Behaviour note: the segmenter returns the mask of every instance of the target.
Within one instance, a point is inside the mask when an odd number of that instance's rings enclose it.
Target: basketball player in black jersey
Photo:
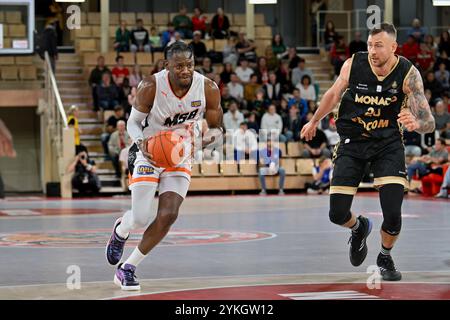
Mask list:
[[[330,220],[334,223],[351,229],[350,262],[355,266],[361,265],[367,254],[366,240],[372,228],[372,221],[362,216],[357,217],[350,210],[353,198],[363,176],[365,165],[369,162],[374,176],[374,184],[378,189],[384,219],[381,229],[381,251],[376,260],[383,280],[396,281],[401,280],[401,274],[396,268],[390,253],[401,230],[401,209],[404,193],[404,189],[407,185],[404,148],[402,137],[403,128],[421,133],[434,132],[435,123],[425,96],[421,76],[419,72],[410,61],[394,54],[397,48],[395,27],[388,23],[382,23],[371,30],[368,39],[368,52],[357,53],[346,61],[335,83],[324,95],[318,109],[310,122],[305,125],[301,132],[301,137],[309,140],[313,138],[320,120],[327,115],[339,104],[336,119],[337,130],[340,136],[340,143],[336,146],[333,158],[334,168],[330,191]]]

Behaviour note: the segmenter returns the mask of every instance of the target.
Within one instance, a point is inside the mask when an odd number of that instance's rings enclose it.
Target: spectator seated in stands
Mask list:
[[[316,101],[317,97],[316,98],[316,93],[314,85],[312,83],[311,79],[309,75],[305,74],[301,79],[301,82],[295,87],[300,90],[300,94],[303,99],[310,101]]]
[[[297,55],[297,51],[295,47],[292,47],[288,49],[287,59],[288,61],[288,67],[290,70],[295,69],[300,61],[301,58]]]
[[[272,52],[279,58],[280,58],[287,53],[287,48],[284,43],[282,36],[279,34],[275,34],[272,40],[272,46],[271,44]]]
[[[431,99],[433,102],[440,97],[444,90],[440,83],[437,80],[434,73],[430,71],[430,72],[427,73],[423,83],[424,85],[424,89],[428,89],[431,91],[432,95]]]
[[[211,31],[213,38],[218,39],[223,39],[228,37],[229,33],[230,23],[228,18],[224,13],[223,9],[222,8],[218,8],[217,10],[217,14],[213,17],[211,24]]]
[[[207,16],[201,14],[203,14],[203,13],[201,9],[195,6],[194,10],[194,14],[192,18],[192,21],[193,31],[200,31],[201,33],[201,37],[204,38],[207,31],[208,20]]]
[[[361,32],[357,31],[359,32],[355,32],[354,39],[350,42],[349,46],[349,50],[350,56],[358,52],[363,52],[367,51],[367,43],[364,41],[362,41],[362,37]]]
[[[117,28],[115,35],[114,49],[119,53],[122,52],[126,52],[130,51],[130,43],[131,35],[130,31],[126,28],[127,24],[126,21],[122,20],[121,23],[120,27]]]
[[[303,140],[304,145],[304,149],[302,155],[303,158],[318,158],[322,156],[329,158],[331,157],[331,153],[327,146],[328,141],[326,136],[321,129],[317,128],[316,134],[312,140],[308,141]],[[313,117],[313,112],[308,112],[306,119],[308,123]]]
[[[121,172],[119,162],[119,155],[121,150],[127,147],[127,143],[130,138],[126,129],[126,122],[120,119],[117,123],[117,129],[111,135],[108,144],[108,150],[116,172],[116,177],[121,177]]]
[[[441,138],[436,141],[434,148],[428,148],[429,154],[420,157],[414,158],[410,164],[407,168],[408,176],[409,181],[416,175],[420,178],[430,173],[431,169],[437,166],[439,166],[448,161],[448,154],[445,143],[445,139]]]
[[[224,114],[223,119],[224,126],[226,130],[232,130],[233,132],[239,129],[240,124],[244,122],[244,117],[242,113],[238,110],[238,103],[234,100],[233,100],[229,102],[228,111]]]
[[[240,56],[240,60],[242,59],[246,59],[251,63],[256,64],[257,60],[256,50],[256,46],[253,41],[248,40],[247,41],[245,32],[240,32],[239,35],[238,41],[236,45],[236,48]]]
[[[421,43],[419,47],[419,52],[417,56],[416,63],[416,67],[418,68],[422,75],[423,75],[433,70],[434,62],[434,58],[433,53],[428,47],[425,43]]]
[[[276,73],[270,70],[269,75],[269,80],[263,87],[265,95],[265,99],[267,99],[270,101],[275,103],[281,101],[282,98],[281,83],[279,82],[278,81]]]
[[[174,34],[174,36],[171,41],[167,44],[169,46],[176,42],[184,42],[184,39],[183,41],[182,37],[181,33],[180,33],[176,31]]]
[[[273,52],[271,47],[269,45],[265,50],[265,55],[267,66],[268,71],[270,72],[272,71],[273,72],[277,70],[279,65],[280,61],[277,57]]]
[[[129,72],[128,68],[124,66],[124,60],[123,56],[117,56],[116,59],[116,65],[112,70],[112,74],[113,80],[116,86],[121,87],[123,83],[124,79],[129,77]]]
[[[338,36],[337,32],[335,30],[335,26],[333,22],[334,21],[327,21],[324,33],[324,43],[325,49],[326,51],[330,51],[333,45],[336,41]]]
[[[149,37],[151,48],[153,52],[159,52],[163,51],[163,47],[162,40],[160,36],[157,31],[156,27],[151,27],[150,31],[150,35]]]
[[[276,106],[272,103],[268,108],[266,113],[262,116],[260,130],[260,136],[263,141],[268,140],[274,140],[274,141],[279,139],[280,142],[284,143],[288,140],[282,133],[283,126],[283,122],[281,116],[276,113]]]
[[[175,29],[173,23],[169,22],[167,26],[167,30],[162,33],[162,40],[161,38],[162,43],[162,47],[164,48],[171,42],[172,42],[175,36]]]
[[[230,79],[231,80],[227,85],[230,95],[240,103],[243,101],[244,95],[244,89],[236,73],[232,73]]]
[[[193,32],[193,41],[191,41],[190,46],[193,48],[195,59],[196,64],[201,64],[204,58],[206,57],[207,53],[207,49],[205,43],[201,41],[202,37],[202,35],[201,31],[197,30]]]
[[[435,117],[436,130],[439,131],[440,137],[443,138],[450,139],[450,115],[445,105],[444,106],[444,101],[440,99],[438,99],[435,106],[435,112],[433,113],[434,119]]]
[[[109,156],[108,144],[111,134],[116,131],[118,121],[126,121],[125,114],[123,107],[119,105],[117,105],[114,109],[114,115],[111,115],[107,120],[105,124],[105,131],[101,136],[101,140],[105,155]]]
[[[121,170],[121,185],[124,191],[127,192],[129,191],[128,187],[128,183],[126,183],[128,178],[129,171],[128,166],[129,150],[133,144],[133,139],[132,141],[131,136],[127,142],[127,147],[123,148],[120,152],[119,157],[119,163]]]
[[[280,160],[282,153],[280,149],[273,144],[271,140],[267,140],[265,148],[259,150],[259,165],[258,174],[261,186],[261,190],[260,195],[267,195],[266,180],[265,176],[270,175],[270,176],[279,175],[279,195],[284,195],[285,169],[280,166]]]
[[[192,21],[187,15],[187,10],[186,6],[181,6],[179,12],[179,14],[174,17],[172,22],[174,26],[176,31],[179,32],[182,38],[192,39],[193,33],[193,28]]]
[[[318,165],[314,165],[312,169],[312,173],[314,181],[312,183],[306,182],[305,186],[307,193],[316,193],[321,194],[329,189],[331,181],[332,173],[332,162],[329,158],[321,157],[318,162]]]
[[[223,71],[220,74],[221,83],[225,85],[229,83],[231,80],[231,75],[233,72],[233,65],[230,63],[226,63],[225,62],[224,67]]]
[[[137,87],[140,82],[143,78],[143,76],[139,65],[137,64],[136,63],[133,67],[131,74],[129,74],[129,85],[132,87]]]
[[[289,110],[288,114],[283,118],[283,134],[286,138],[287,141],[300,141],[301,122],[298,109],[296,105],[293,105]]]
[[[450,74],[449,70],[446,69],[446,67],[445,63],[441,62],[439,66],[439,69],[435,72],[435,76],[436,80],[440,83],[443,89],[448,91],[450,88]]]
[[[76,148],[77,149],[79,149],[81,144],[80,136],[82,131],[79,128],[79,120],[78,122],[79,114],[79,110],[78,106],[74,105],[72,105],[69,110],[68,112],[67,123],[69,127],[74,129],[74,140]]]
[[[97,93],[99,104],[99,108],[102,110],[111,110],[119,104],[119,94],[117,86],[111,81],[111,75],[105,71],[102,76],[102,81],[101,85],[97,86]]]
[[[236,69],[235,72],[236,74],[239,78],[240,82],[244,85],[250,82],[250,76],[254,74],[254,70],[253,69],[249,67],[249,63],[247,59],[243,58],[242,60],[241,58],[239,65]]]
[[[244,87],[244,99],[249,103],[254,101],[256,96],[256,92],[261,89],[262,89],[262,87],[258,82],[258,78],[256,74],[252,74],[250,77],[250,82],[246,83]],[[263,92],[263,97],[264,95],[264,90]]]
[[[323,130],[325,134],[327,139],[328,145],[330,147],[330,151],[333,151],[335,146],[339,143],[340,139],[340,137],[337,131],[335,120],[332,116],[328,122],[329,124],[327,129]]]
[[[293,91],[293,96],[288,102],[288,108],[290,108],[294,105],[298,107],[299,112],[299,116],[301,120],[305,119],[309,109],[307,101],[301,97],[300,90],[296,88]]]
[[[206,162],[219,164],[221,160],[222,154],[224,152],[220,152],[217,150],[223,150],[223,141],[217,141],[209,144],[203,148],[195,148],[197,149],[194,153],[194,158],[195,162],[199,163]],[[201,132],[202,136],[202,139],[205,139],[205,133],[209,130],[208,125],[206,119],[202,119],[201,122],[202,128]]]
[[[446,200],[449,196],[450,186],[450,172],[448,164],[445,169],[443,180],[441,187],[438,194],[435,196],[438,198],[446,198]]]
[[[271,103],[270,100],[264,98],[264,90],[259,88],[256,92],[255,96],[256,97],[252,99],[252,101],[247,104],[247,108],[246,111],[255,112],[257,115],[257,121],[260,121],[263,115],[267,110],[267,109]]]
[[[229,88],[226,84],[222,89],[221,100],[221,105],[224,113],[226,113],[228,111],[230,103],[232,102],[236,102],[237,100],[233,97],[230,94]]]
[[[198,72],[203,75],[206,76],[209,74],[214,73],[211,60],[209,57],[205,57],[202,61],[202,63],[201,67],[197,69]]]
[[[405,156],[414,157],[419,157],[422,155],[421,142],[421,138],[420,134],[414,131],[410,132],[411,131],[404,130],[403,135],[403,139],[405,147]]]
[[[92,92],[94,107],[94,111],[98,111],[99,109],[98,99],[97,92],[97,87],[101,85],[102,81],[102,77],[103,73],[108,72],[106,73],[111,73],[111,72],[107,66],[105,66],[105,59],[102,55],[97,58],[97,66],[92,70],[90,74],[88,83],[91,88]]]
[[[257,138],[256,133],[252,130],[248,129],[247,123],[242,122],[237,130],[233,133],[234,156],[235,161],[240,162],[244,160],[249,160],[255,163],[257,162],[258,146]]]
[[[121,87],[118,87],[119,95],[119,104],[125,107],[125,108],[123,109],[128,110],[130,106],[128,106],[128,97],[131,92],[132,88],[129,83],[129,79],[125,77],[123,83]]]
[[[308,75],[310,78],[312,84],[314,81],[313,72],[309,69],[305,67],[305,59],[301,58],[300,57],[297,65],[292,71],[292,84],[295,88],[298,84],[300,84],[303,77],[303,76]]]
[[[412,36],[408,36],[406,43],[402,44],[401,51],[402,55],[413,63],[415,64],[420,50],[419,46],[415,38],[411,35]]]
[[[236,68],[237,65],[239,60],[239,54],[236,48],[237,41],[236,37],[231,36],[233,37],[228,38],[227,41],[226,46],[225,44],[222,54],[223,52],[223,62],[224,64],[228,63],[232,64],[233,68]]]
[[[337,41],[333,45],[330,52],[331,62],[333,65],[335,69],[335,75],[338,76],[342,67],[344,63],[350,56],[349,48],[348,47],[345,42],[345,40],[343,36],[338,36]]]
[[[267,59],[264,57],[259,57],[257,60],[256,72],[255,72],[258,78],[257,80],[259,84],[266,84],[268,81],[268,73],[269,71],[267,65]]]
[[[443,51],[445,52],[447,57],[450,56],[450,34],[448,30],[446,30],[441,33],[439,42],[438,46],[438,50],[440,53],[441,56]],[[446,70],[450,70],[450,69],[448,69]]]
[[[420,43],[424,41],[424,39],[426,32],[425,28],[422,27],[419,19],[415,18],[416,19],[413,19],[411,28],[408,31],[408,36],[412,36],[415,38],[416,42]]]
[[[144,28],[142,19],[137,19],[136,22],[136,28],[131,31],[131,46],[130,48],[132,52],[151,52],[151,47],[150,43],[148,30]]]
[[[81,151],[76,155],[74,161],[68,166],[67,173],[73,173],[71,183],[72,181],[72,188],[78,190],[80,196],[87,196],[89,195],[96,196],[101,188],[101,183],[99,178],[96,173],[95,161],[89,159],[88,155],[86,151]]]
[[[257,115],[255,112],[251,112],[248,117],[247,121],[247,125],[249,130],[254,130],[258,135],[260,128],[259,124],[257,120]]]

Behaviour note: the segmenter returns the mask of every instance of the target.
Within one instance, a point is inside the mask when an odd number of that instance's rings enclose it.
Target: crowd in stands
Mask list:
[[[109,150],[108,141],[117,127],[118,119],[126,121],[135,97],[137,85],[143,76],[138,65],[130,70],[124,66],[120,51],[160,51],[175,41],[183,41],[191,45],[195,53],[196,71],[215,81],[221,90],[225,129],[234,134],[235,160],[253,158],[258,152],[258,142],[276,139],[283,143],[295,141],[303,144],[302,157],[316,159],[317,170],[321,180],[324,173],[320,166],[329,164],[324,159],[330,158],[334,147],[339,140],[333,116],[326,117],[321,123],[313,140],[306,142],[300,140],[300,131],[316,111],[319,98],[319,89],[307,61],[297,53],[296,48],[285,46],[281,34],[273,36],[272,45],[267,47],[264,56],[257,56],[255,42],[242,32],[235,34],[229,31],[229,20],[220,7],[211,22],[197,7],[192,18],[188,18],[186,8],[182,7],[179,13],[169,24],[166,31],[159,34],[152,27],[150,33],[142,27],[142,21],[138,20],[135,29],[129,31],[123,21],[117,30],[115,47],[118,53],[115,66],[105,66],[103,57],[98,57],[98,64],[88,79],[93,92],[94,110],[115,110],[114,121],[107,120],[106,130],[102,137],[102,143],[106,154],[113,159],[116,172],[120,171],[119,157],[120,149]],[[435,45],[433,36],[425,34],[422,28],[415,22],[406,43],[399,45],[398,53],[410,59],[423,74],[426,93],[436,119],[437,130],[435,135],[420,135],[416,133],[405,133],[406,155],[420,157],[430,152],[439,138],[450,139],[449,100],[449,59],[450,41],[448,31],[442,33],[439,43]],[[343,36],[335,32],[333,21],[328,21],[323,37],[324,44],[337,75],[345,60],[355,52],[368,50],[365,40],[358,31],[348,46]],[[209,37],[228,40],[222,52],[208,51],[203,40]],[[152,74],[161,70],[165,63],[161,60],[156,62]],[[119,149],[128,147],[127,136],[121,138]],[[270,136],[266,135],[262,132],[271,132]]]

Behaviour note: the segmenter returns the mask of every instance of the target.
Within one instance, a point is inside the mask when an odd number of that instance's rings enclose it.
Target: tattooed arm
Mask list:
[[[430,107],[424,94],[424,89],[421,76],[418,70],[413,66],[411,71],[405,80],[403,89],[407,97],[407,104],[410,109],[402,109],[398,116],[399,117],[398,121],[409,131],[415,131],[419,133],[429,133],[435,131],[435,120],[431,113]]]

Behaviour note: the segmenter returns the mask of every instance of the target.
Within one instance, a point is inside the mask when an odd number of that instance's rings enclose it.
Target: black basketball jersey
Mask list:
[[[353,57],[349,81],[349,85],[342,97],[336,117],[336,121],[337,131],[342,138],[363,139],[377,139],[401,137],[402,133],[397,121],[399,112],[406,104],[406,96],[403,91],[403,82],[408,73],[411,69],[412,63],[404,57],[396,56],[397,60],[396,64],[388,75],[384,77],[377,76],[372,69],[369,61],[368,52],[357,52]]]

